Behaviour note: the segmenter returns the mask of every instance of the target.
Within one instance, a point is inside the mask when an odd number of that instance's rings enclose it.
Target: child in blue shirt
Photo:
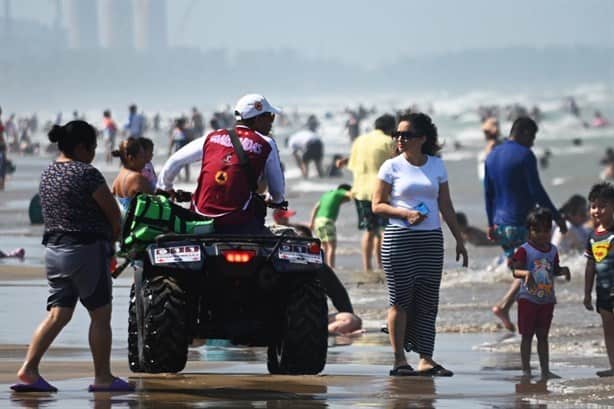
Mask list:
[[[526,224],[528,232],[528,241],[520,246],[512,257],[511,264],[514,277],[523,279],[518,296],[518,328],[521,335],[521,359],[523,376],[531,378],[530,358],[533,335],[537,337],[538,350],[542,379],[560,378],[549,370],[549,351],[548,336],[556,301],[554,287],[554,276],[563,275],[569,282],[570,274],[568,267],[560,267],[557,248],[550,243],[551,228],[553,219],[552,214],[547,208],[538,208],[529,213]]]
[[[590,215],[593,220],[595,228],[589,237],[585,252],[587,260],[585,274],[585,288],[584,305],[587,310],[593,310],[592,297],[592,291],[594,282],[597,297],[596,308],[602,319],[606,349],[609,361],[610,368],[596,373],[600,377],[607,377],[614,376],[614,246],[614,198],[614,185],[604,182],[592,186],[588,197],[590,204]]]

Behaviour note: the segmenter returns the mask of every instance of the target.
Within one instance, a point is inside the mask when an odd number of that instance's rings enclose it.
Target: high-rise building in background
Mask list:
[[[68,34],[68,47],[75,49],[88,49],[97,48],[100,46],[98,34],[98,17],[96,0],[64,0],[63,4],[63,8],[65,15],[65,22]]]
[[[167,4],[166,0],[134,0],[134,22],[135,46],[138,50],[145,51],[161,49],[168,47],[167,32]]]
[[[134,23],[133,2],[129,0],[98,0],[99,29],[100,37],[100,45],[105,48],[111,48],[115,49],[122,48],[134,48]]]
[[[5,36],[6,41],[9,41],[11,33],[12,25],[11,7],[10,0],[4,0],[4,22],[3,20],[4,32],[1,34]]]

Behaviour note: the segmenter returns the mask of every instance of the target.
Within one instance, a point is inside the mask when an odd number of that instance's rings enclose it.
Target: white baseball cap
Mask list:
[[[247,94],[239,99],[235,106],[235,116],[237,120],[253,118],[264,113],[281,114],[281,109],[270,104],[266,98],[259,94]]]

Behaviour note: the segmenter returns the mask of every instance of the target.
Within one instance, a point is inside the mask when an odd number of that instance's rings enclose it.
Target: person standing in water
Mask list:
[[[153,193],[156,189],[147,178],[141,173],[147,163],[147,158],[140,139],[130,137],[120,143],[119,148],[113,152],[113,156],[120,158],[122,165],[119,173],[113,182],[112,187],[112,191],[121,207],[122,212],[128,212],[131,200],[139,193]]]
[[[78,300],[86,307],[90,315],[89,342],[92,355],[95,377],[88,391],[133,391],[135,387],[111,373],[110,358],[112,340],[111,319],[112,282],[110,272],[110,260],[112,253],[112,242],[118,238],[120,230],[120,212],[102,174],[91,165],[95,155],[97,132],[88,122],[76,120],[62,126],[54,126],[49,133],[49,141],[57,143],[60,151],[59,157],[42,172],[39,189],[45,226],[43,243],[46,247],[44,256],[50,295],[47,301],[48,314],[35,331],[23,364],[16,374],[20,382],[10,387],[17,392],[57,392],[57,388],[46,381],[40,374],[39,365],[48,348],[71,319]]]
[[[527,241],[527,231],[525,221],[530,211],[538,205],[549,209],[563,234],[567,233],[567,226],[543,187],[539,177],[536,158],[531,149],[535,140],[538,129],[536,122],[528,117],[520,117],[514,121],[508,140],[495,147],[486,159],[484,186],[489,239],[497,242],[503,249],[509,265],[512,256],[517,248]],[[514,280],[507,293],[492,307],[492,311],[502,322],[506,329],[514,332],[515,328],[509,317],[509,311],[514,302],[520,286],[520,280]]]
[[[378,170],[383,163],[395,155],[395,143],[391,135],[395,132],[396,120],[392,115],[384,114],[376,119],[374,125],[374,131],[361,135],[354,140],[349,158],[343,158],[336,161],[339,168],[346,166],[353,174],[352,192],[355,202],[358,218],[358,229],[364,231],[361,241],[361,247],[364,271],[373,271],[373,265],[372,260],[374,255],[378,264],[381,268],[381,230],[387,223],[386,217],[375,214],[372,210],[372,197],[377,181]]]

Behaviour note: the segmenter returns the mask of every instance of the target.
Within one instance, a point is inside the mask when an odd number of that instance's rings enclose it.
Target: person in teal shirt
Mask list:
[[[336,236],[336,228],[335,223],[338,216],[341,204],[352,200],[351,186],[347,184],[341,184],[335,189],[324,193],[316,204],[311,213],[310,228],[321,241],[323,250],[325,255],[325,263],[332,268],[334,268],[335,260],[335,254],[337,241]]]

